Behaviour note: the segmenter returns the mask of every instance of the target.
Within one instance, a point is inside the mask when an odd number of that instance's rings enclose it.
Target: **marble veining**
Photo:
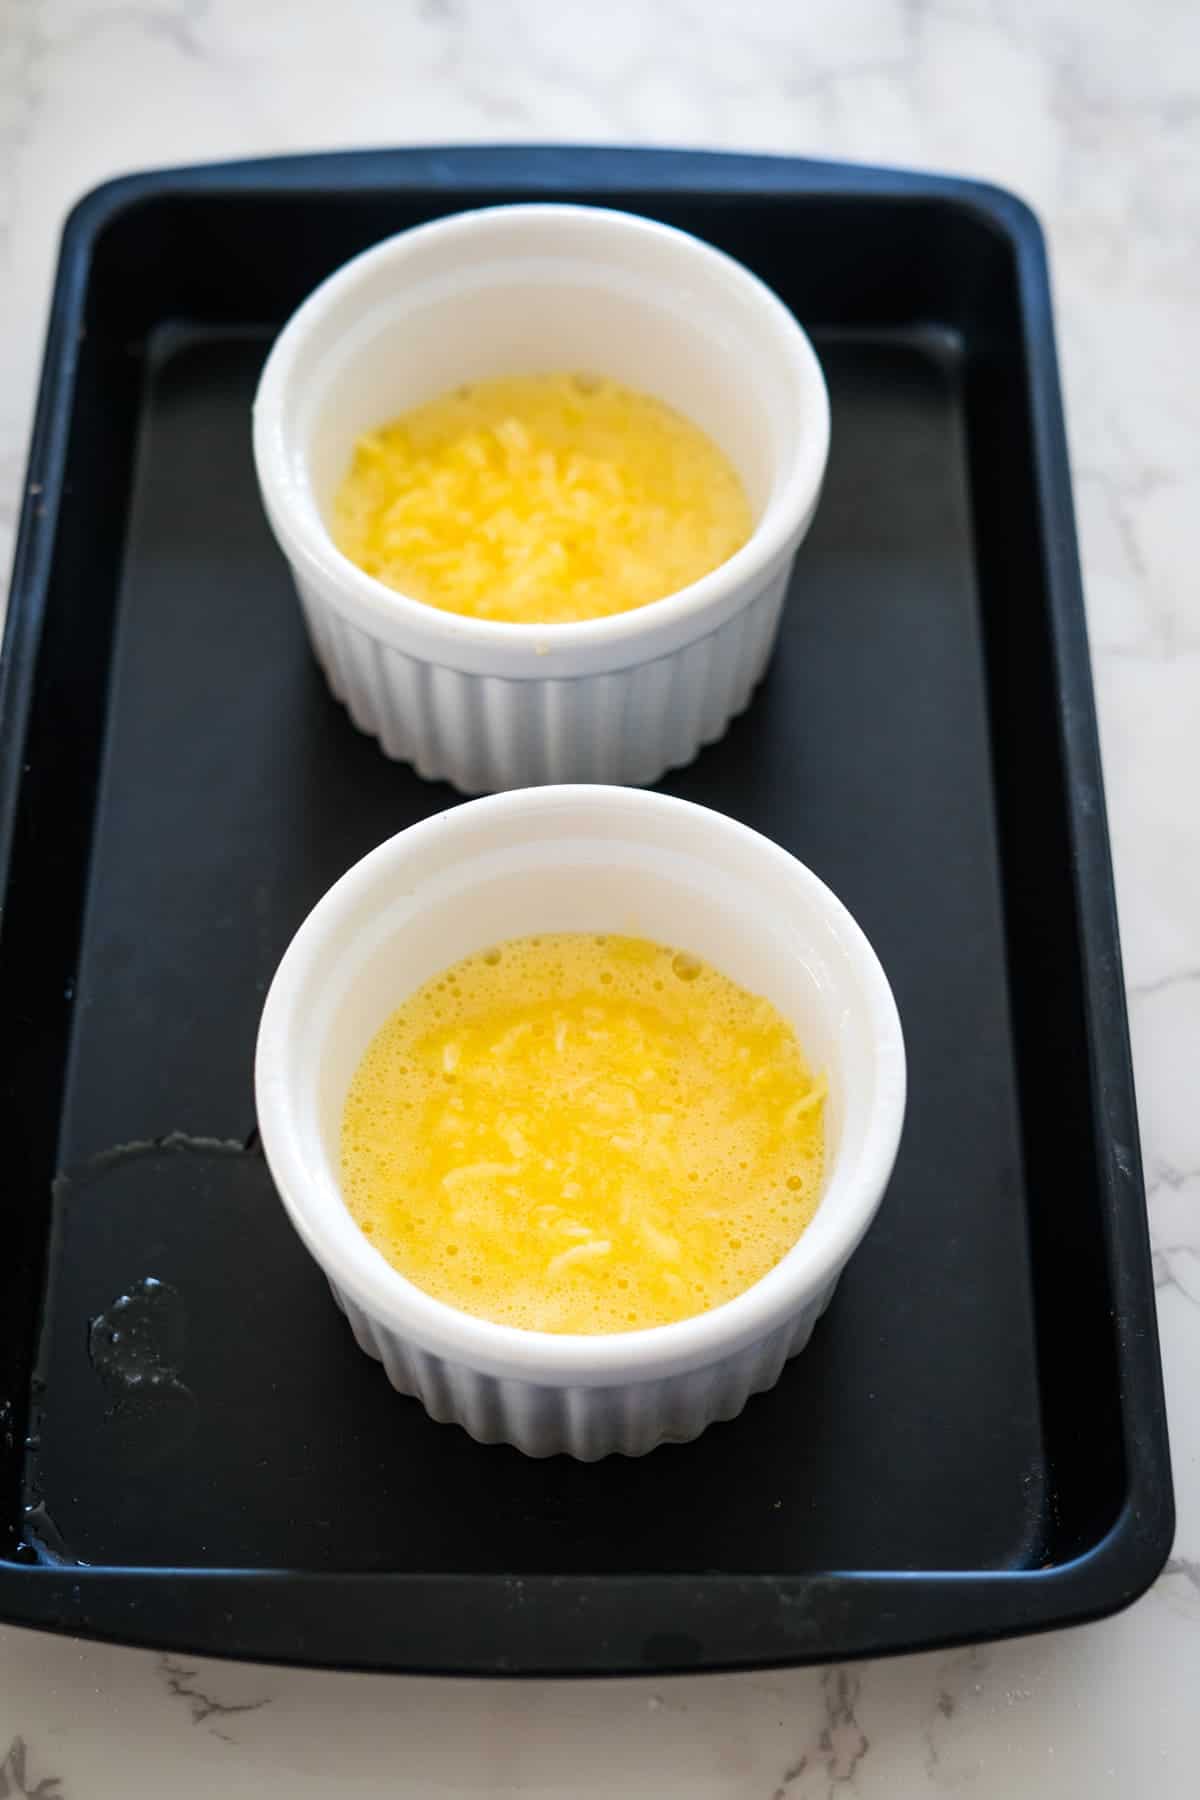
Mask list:
[[[1014,187],[1035,205],[1049,234],[1129,994],[1179,1508],[1176,1549],[1155,1589],[1121,1617],[1074,1633],[823,1671],[584,1684],[441,1682],[239,1667],[0,1629],[0,1799],[125,1800],[130,1793],[327,1800],[328,1795],[536,1794],[738,1800],[911,1800],[940,1795],[1190,1800],[1200,1779],[1200,1420],[1194,1404],[1200,1373],[1200,827],[1194,794],[1200,758],[1199,393],[1191,355],[1200,322],[1200,11],[1188,0],[1039,0],[806,0],[340,0],[336,7],[290,0],[6,0],[0,3],[0,563],[12,542],[56,240],[67,208],[96,181],[143,166],[361,144],[513,140],[677,143],[843,157],[971,174]]]
[[[862,1685],[860,1674],[850,1667],[830,1667],[821,1676],[821,1692],[824,1714],[814,1741],[787,1765],[771,1800],[803,1800],[803,1796],[854,1783],[860,1765],[871,1749],[871,1742],[859,1723],[856,1712]],[[947,1703],[953,1712],[954,1700],[940,1689],[938,1704]]]
[[[208,1726],[214,1734],[228,1742],[234,1741],[224,1727],[224,1722],[238,1715],[255,1712],[270,1704],[269,1697],[237,1702],[225,1701],[215,1697],[205,1688],[198,1685],[200,1669],[168,1653],[158,1656],[157,1668],[167,1693],[187,1706],[193,1725]]]
[[[0,1800],[16,1800],[22,1796],[29,1800],[67,1800],[58,1777],[46,1776],[34,1781],[31,1773],[30,1760],[25,1740],[17,1735],[12,1741],[0,1768]]]

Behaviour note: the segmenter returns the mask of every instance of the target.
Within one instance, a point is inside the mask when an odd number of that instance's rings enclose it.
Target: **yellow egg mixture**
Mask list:
[[[632,610],[679,590],[727,560],[749,537],[753,521],[746,493],[733,466],[703,430],[658,400],[606,379],[557,373],[483,381],[445,394],[362,438],[333,504],[333,540],[347,557],[380,581],[434,607],[483,619],[535,623],[578,621]]]
[[[606,1333],[667,1323],[703,1311],[738,1294],[764,1275],[796,1241],[817,1209],[822,1175],[824,1078],[812,1078],[793,1030],[773,1007],[690,955],[632,937],[560,934],[515,940],[468,958],[421,988],[394,1013],[371,1043],[351,1083],[342,1124],[342,1185],[352,1215],[382,1253],[410,1280],[451,1306],[506,1324],[554,1332]]]

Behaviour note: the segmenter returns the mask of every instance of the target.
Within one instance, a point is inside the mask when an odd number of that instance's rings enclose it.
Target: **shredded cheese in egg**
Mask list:
[[[812,1078],[793,1030],[775,1009],[695,958],[637,938],[563,934],[519,940],[466,960],[417,991],[389,1020],[369,1047],[351,1085],[343,1118],[342,1175],[348,1206],[377,1249],[419,1286],[463,1310],[529,1329],[594,1332],[661,1324],[717,1305],[759,1279],[794,1243],[817,1208],[822,1174],[824,1077]]]
[[[360,439],[332,507],[333,540],[348,558],[385,584],[431,606],[484,619],[541,623],[569,622],[633,610],[685,587],[729,558],[749,537],[753,522],[745,490],[732,464],[699,427],[655,398],[608,380],[556,373],[485,381],[443,395]]]

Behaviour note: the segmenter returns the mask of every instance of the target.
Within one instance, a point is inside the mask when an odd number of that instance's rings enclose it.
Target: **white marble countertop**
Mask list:
[[[0,1796],[111,1800],[170,1792],[182,1799],[457,1794],[814,1800],[843,1790],[883,1800],[933,1795],[1184,1798],[1200,1791],[1200,1232],[1200,819],[1194,798],[1200,761],[1200,495],[1195,347],[1200,322],[1200,14],[1189,0],[1042,0],[1035,8],[1009,0],[607,0],[136,0],[0,0],[0,529],[13,530],[56,238],[67,207],[96,181],[145,166],[357,144],[518,139],[650,142],[828,155],[978,175],[1016,188],[1040,211],[1052,255],[1134,1037],[1180,1519],[1175,1554],[1155,1589],[1121,1617],[1089,1628],[978,1649],[817,1671],[662,1681],[496,1684],[332,1675],[189,1661],[0,1628]]]

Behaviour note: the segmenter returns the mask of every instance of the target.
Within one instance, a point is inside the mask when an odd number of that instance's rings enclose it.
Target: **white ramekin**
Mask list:
[[[292,570],[316,656],[357,727],[376,736],[385,752],[468,793],[566,780],[648,783],[717,738],[748,701],[772,651],[792,561],[815,511],[828,453],[830,408],[819,364],[805,333],[778,298],[740,264],[689,235],[643,218],[588,206],[520,205],[455,215],[398,235],[354,259],[324,282],[291,318],[268,357],[254,407],[254,454],[266,515]],[[557,369],[597,371],[659,396],[703,426],[740,469],[758,521],[749,542],[722,566],[684,590],[632,613],[570,624],[536,626],[469,619],[422,605],[364,574],[334,547],[324,521],[359,434],[457,383],[496,375]]]
[[[272,1175],[297,1231],[327,1277],[362,1349],[381,1361],[393,1385],[482,1442],[509,1442],[532,1456],[563,1452],[588,1461],[615,1451],[638,1456],[664,1441],[687,1441],[776,1381],[786,1358],[802,1348],[880,1202],[897,1152],[904,1110],[905,1062],[900,1022],[886,976],[861,930],[821,880],[772,842],[719,814],[673,798],[599,785],[523,790],[457,807],[396,835],[356,865],[317,903],[284,956],[266,1000],[256,1052],[258,1124]],[[501,1326],[460,1312],[411,1285],[361,1234],[343,1203],[338,1182],[340,1120],[349,1081],[372,1035],[406,996],[438,970],[483,946],[514,936],[561,930],[630,932],[681,946],[768,998],[794,1023],[812,1065],[828,1074],[826,1182],[816,1217],[792,1250],[753,1288],[709,1312],[663,1327],[610,1335],[554,1335]]]

